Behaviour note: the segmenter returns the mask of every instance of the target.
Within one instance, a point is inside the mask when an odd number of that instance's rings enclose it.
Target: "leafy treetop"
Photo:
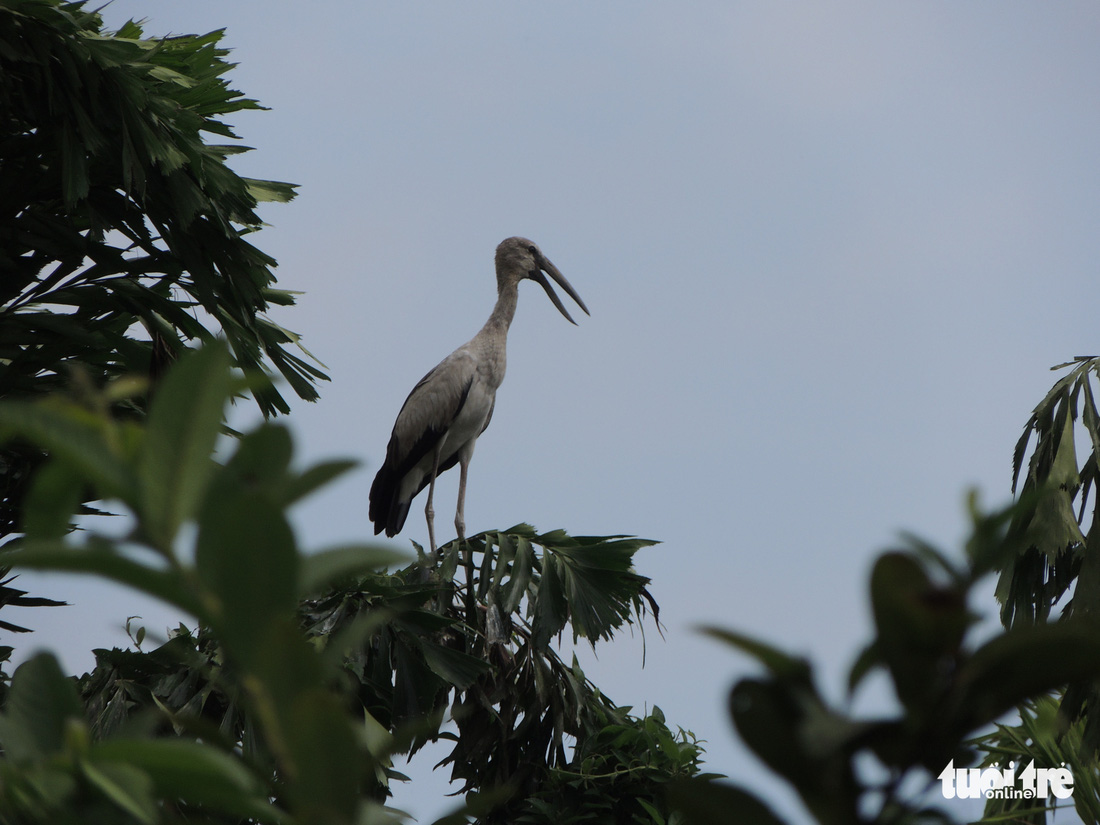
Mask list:
[[[236,367],[254,372],[273,365],[301,398],[316,399],[315,381],[327,376],[284,348],[298,337],[262,316],[269,304],[293,304],[293,294],[273,288],[275,261],[245,239],[262,224],[254,209],[260,201],[287,201],[294,195],[291,184],[243,178],[232,171],[225,161],[247,147],[205,142],[205,137],[236,138],[222,117],[262,106],[228,87],[223,75],[232,67],[219,45],[223,31],[146,40],[140,25],[131,21],[116,32],[105,32],[100,14],[61,0],[0,0],[0,295],[0,385],[5,396],[45,394],[65,386],[69,369],[78,364],[98,386],[127,372],[154,377],[192,341],[226,337]],[[252,390],[264,415],[289,411],[285,399],[268,383]]]

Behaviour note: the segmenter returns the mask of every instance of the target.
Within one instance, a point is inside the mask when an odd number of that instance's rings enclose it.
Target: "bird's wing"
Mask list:
[[[387,457],[371,486],[369,516],[378,533],[385,527],[389,535],[399,531],[407,503],[396,501],[404,476],[430,453],[461,411],[476,375],[476,359],[463,347],[455,351],[420,380],[410,393],[397,417],[387,450]]]
[[[485,431],[489,425],[491,421],[493,413],[495,409],[495,395],[494,395],[487,414],[483,425],[481,429],[481,434]]]
[[[463,347],[453,353],[422,378],[410,393],[396,419],[393,434],[401,446],[398,459],[403,465],[414,454],[418,453],[409,466],[415,465],[434,445],[436,438],[448,429],[460,412],[472,385],[477,369],[475,358]],[[431,433],[430,444],[419,444]]]

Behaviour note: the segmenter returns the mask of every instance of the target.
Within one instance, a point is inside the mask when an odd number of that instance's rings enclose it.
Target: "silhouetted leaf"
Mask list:
[[[482,659],[440,645],[425,641],[415,636],[408,636],[407,640],[421,653],[427,666],[438,676],[461,690],[467,689],[481,676],[491,670],[491,666]]]
[[[318,594],[326,588],[346,578],[368,573],[389,567],[401,561],[407,561],[407,556],[394,550],[387,545],[366,543],[332,548],[302,556],[300,563],[300,574],[299,595],[305,596]]]
[[[508,613],[516,611],[526,593],[532,578],[534,562],[534,553],[530,540],[522,536],[515,536],[515,553],[509,579],[503,588],[503,610]]]
[[[941,681],[946,659],[958,650],[964,634],[972,619],[966,608],[964,594],[954,586],[941,587],[933,584],[925,571],[915,558],[905,552],[884,553],[875,563],[871,578],[871,600],[877,634],[876,649],[890,670],[898,696],[905,705],[916,707],[932,702],[942,688]]]
[[[81,724],[84,712],[72,682],[63,675],[56,659],[49,653],[39,653],[22,664],[15,671],[0,720],[0,743],[7,759],[16,760],[42,759],[58,753],[64,746],[67,727],[71,724]]]
[[[727,629],[712,627],[703,627],[702,632],[736,648],[756,659],[775,675],[783,678],[807,681],[810,676],[810,668],[805,659],[791,656],[770,645]]]
[[[67,465],[81,474],[94,488],[100,498],[117,498],[133,505],[136,499],[137,477],[121,453],[124,447],[119,438],[120,433],[113,434],[106,430],[103,420],[75,405],[53,400],[40,403],[31,403],[11,401],[0,402],[0,441],[17,435],[61,458]]]
[[[23,569],[47,570],[94,574],[127,585],[156,598],[177,606],[194,616],[203,618],[206,614],[202,606],[179,576],[165,570],[153,568],[136,561],[100,539],[90,541],[87,547],[74,547],[59,541],[27,541],[20,548],[0,554],[4,564]]]
[[[1018,703],[1069,683],[1100,678],[1100,638],[1091,624],[1077,622],[1019,628],[996,637],[976,650],[959,668],[952,703],[968,731],[995,720]]]
[[[563,629],[566,623],[566,614],[567,606],[559,572],[557,559],[552,553],[546,553],[542,557],[540,578],[537,593],[537,600],[534,607],[532,642],[536,648],[544,648],[549,644],[551,639]]]
[[[720,825],[733,822],[743,825],[785,825],[784,821],[777,816],[756,796],[736,786],[708,780],[684,780],[671,784],[668,793],[672,807],[684,815],[687,825]]]
[[[79,506],[85,486],[82,476],[62,459],[53,459],[45,463],[36,473],[24,504],[24,531],[31,539],[60,539],[68,532],[74,514]]]
[[[297,603],[298,581],[298,562],[293,534],[280,507],[260,491],[239,485],[230,479],[228,471],[223,471],[211,485],[201,513],[196,553],[196,567],[199,576],[216,600],[213,609],[217,627],[237,656],[248,657],[268,622],[277,617],[291,615]]]
[[[229,396],[229,355],[224,343],[212,343],[182,359],[169,372],[159,388],[149,411],[147,429],[140,464],[143,491],[142,504],[143,525],[156,546],[166,548],[170,546],[181,523],[196,512],[213,465],[211,455],[221,428],[223,408]]]
[[[214,810],[264,822],[273,822],[281,818],[281,812],[267,801],[269,792],[257,776],[250,772],[240,760],[211,746],[181,739],[153,740],[112,739],[95,745],[89,755],[99,764],[112,763],[137,765],[150,778],[152,790],[158,797],[171,800],[179,799]]]
[[[132,764],[111,762],[98,762],[89,759],[81,762],[81,771],[88,782],[113,803],[142,823],[153,825],[159,821],[159,809],[153,794],[153,783],[144,771]]]
[[[316,464],[292,479],[288,488],[286,500],[288,504],[300,500],[331,481],[357,466],[359,462],[352,460],[335,460]]]

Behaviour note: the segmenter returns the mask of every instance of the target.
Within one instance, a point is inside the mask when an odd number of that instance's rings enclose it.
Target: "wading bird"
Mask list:
[[[478,333],[441,362],[414,387],[397,416],[387,450],[386,459],[373,482],[370,493],[369,515],[377,534],[385,530],[387,536],[395,536],[404,525],[412,499],[427,485],[428,495],[425,509],[431,552],[435,554],[433,495],[437,475],[458,464],[460,473],[455,524],[459,539],[465,539],[464,504],[468,468],[477,439],[489,424],[493,412],[496,392],[504,377],[506,361],[506,336],[517,306],[519,281],[529,278],[539,283],[565,319],[575,323],[548,282],[547,274],[589,315],[586,305],[565,278],[530,240],[513,236],[498,244],[495,259],[498,299],[490,317]]]

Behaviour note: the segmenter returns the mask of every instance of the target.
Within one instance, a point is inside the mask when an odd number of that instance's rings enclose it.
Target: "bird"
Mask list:
[[[427,486],[428,492],[425,513],[432,556],[436,555],[433,500],[435,482],[438,475],[458,464],[460,471],[455,525],[459,541],[465,541],[464,506],[468,469],[477,440],[490,423],[494,410],[496,393],[504,378],[506,363],[506,337],[517,307],[519,283],[527,278],[541,285],[557,309],[570,322],[577,325],[549,283],[548,276],[562,288],[586,314],[591,315],[581,298],[562,274],[531,240],[518,236],[505,239],[496,247],[495,262],[498,296],[491,315],[477,334],[440,362],[414,386],[397,416],[383,463],[372,484],[369,496],[369,517],[377,534],[383,531],[391,538],[402,530],[413,499]]]

